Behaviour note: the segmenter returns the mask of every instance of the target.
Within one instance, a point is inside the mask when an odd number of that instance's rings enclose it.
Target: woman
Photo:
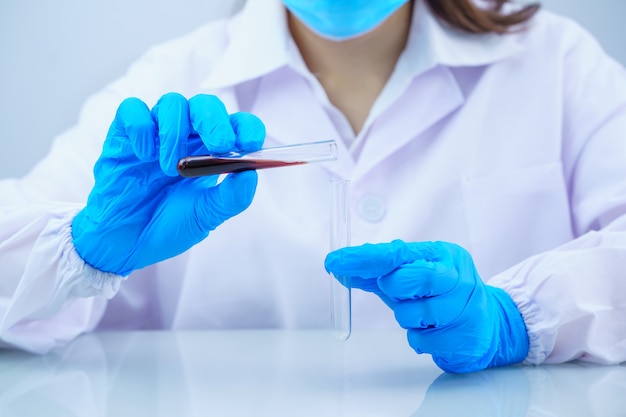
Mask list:
[[[626,360],[624,317],[626,291],[622,263],[626,247],[626,168],[621,161],[626,125],[626,78],[623,68],[605,56],[594,40],[572,23],[530,7],[518,9],[503,1],[487,2],[483,10],[470,1],[250,1],[234,19],[208,25],[182,38],[151,50],[120,79],[87,102],[78,126],[57,139],[53,150],[25,179],[2,182],[1,262],[3,270],[0,336],[4,344],[41,353],[92,329],[269,327],[286,328],[326,327],[328,309],[326,271],[350,279],[353,291],[354,329],[402,325],[414,350],[427,353],[447,372],[465,372],[515,363],[561,362],[577,358],[612,364]],[[336,163],[232,174],[216,185],[216,178],[184,179],[176,174],[176,160],[188,153],[211,153],[328,139],[338,139],[340,157]],[[352,179],[353,246],[327,254],[326,189],[330,178]]]

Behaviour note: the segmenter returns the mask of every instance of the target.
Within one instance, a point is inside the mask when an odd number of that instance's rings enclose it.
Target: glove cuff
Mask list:
[[[498,329],[496,329],[497,345],[494,356],[489,365],[489,367],[505,366],[522,362],[528,354],[529,348],[529,339],[525,323],[521,314],[510,295],[503,290],[495,287],[487,286],[486,289],[490,293],[494,300],[498,309],[498,314],[502,317],[497,322]]]

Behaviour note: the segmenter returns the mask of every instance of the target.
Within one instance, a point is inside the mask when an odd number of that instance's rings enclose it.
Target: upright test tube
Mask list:
[[[330,185],[330,247],[331,251],[345,247],[350,245],[350,220],[349,187],[350,182],[347,180],[331,180]],[[344,341],[348,339],[351,333],[351,293],[349,277],[335,277],[331,276],[330,283],[331,323],[334,337],[340,341]]]

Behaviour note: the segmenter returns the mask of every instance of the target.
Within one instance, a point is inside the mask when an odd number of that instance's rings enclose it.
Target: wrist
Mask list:
[[[512,298],[508,293],[499,288],[487,286],[487,289],[490,293],[498,310],[499,321],[497,325],[495,342],[497,345],[493,358],[489,366],[493,367],[510,365],[522,362],[528,354],[529,348],[529,339],[524,319]]]
[[[86,209],[83,209],[75,215],[71,223],[71,237],[75,252],[82,260],[85,264],[94,269],[105,273],[109,273],[122,276],[129,275],[118,272],[113,268],[107,267],[106,263],[102,256],[107,245],[97,226],[86,213]]]

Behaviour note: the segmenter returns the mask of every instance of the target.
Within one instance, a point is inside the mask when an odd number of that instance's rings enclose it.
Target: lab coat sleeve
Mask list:
[[[0,180],[0,263],[2,267],[0,285],[0,347],[18,348],[36,353],[44,353],[71,340],[83,332],[93,329],[101,318],[106,307],[106,300],[114,295],[119,289],[121,277],[104,273],[88,266],[76,253],[71,240],[71,223],[74,216],[83,206],[93,184],[92,167],[100,152],[104,136],[113,117],[122,91],[116,87],[117,82],[89,99],[83,107],[77,125],[55,138],[49,153],[23,178]],[[132,70],[128,76],[133,77]]]
[[[23,178],[0,180],[0,266],[0,347],[17,348],[38,353],[43,353],[62,345],[84,332],[95,328],[104,315],[108,300],[118,292],[123,277],[99,271],[86,264],[75,251],[71,237],[71,225],[73,217],[84,205],[94,182],[92,168],[101,151],[104,138],[118,106],[127,97],[139,97],[151,107],[163,94],[175,91],[189,97],[196,92],[201,79],[206,76],[223,44],[224,22],[216,20],[184,37],[153,48],[132,65],[127,74],[87,100],[82,110],[77,125],[56,138],[48,155]]]
[[[86,264],[75,251],[71,237],[71,223],[74,216],[82,207],[93,183],[91,167],[98,156],[107,122],[99,120],[111,120],[117,96],[107,91],[96,96],[85,106],[77,126],[56,138],[49,154],[24,178],[0,180],[0,264],[2,268],[0,286],[0,346],[18,348],[37,353],[44,353],[67,342],[83,332],[93,329],[100,319],[106,306],[106,299],[111,298],[119,288],[121,277],[99,271]]]
[[[490,284],[504,289],[512,296],[524,318],[530,339],[530,349],[525,363],[558,363],[576,359],[605,364],[613,364],[626,361],[626,94],[626,72],[622,66],[606,56],[594,39],[581,30],[576,30],[563,62],[563,135],[562,156],[565,182],[568,188],[573,232],[577,238],[554,250],[534,256],[492,278]]]
[[[3,213],[1,235],[0,263],[6,267],[0,287],[0,334],[2,347],[17,347],[36,353],[43,353],[70,340],[85,331],[93,328],[100,318],[106,305],[105,299],[112,297],[119,288],[120,277],[99,271],[84,263],[75,251],[71,239],[70,223],[76,211],[72,210],[37,207]],[[12,230],[7,229],[5,222],[11,222]],[[20,275],[19,280],[14,279]]]

